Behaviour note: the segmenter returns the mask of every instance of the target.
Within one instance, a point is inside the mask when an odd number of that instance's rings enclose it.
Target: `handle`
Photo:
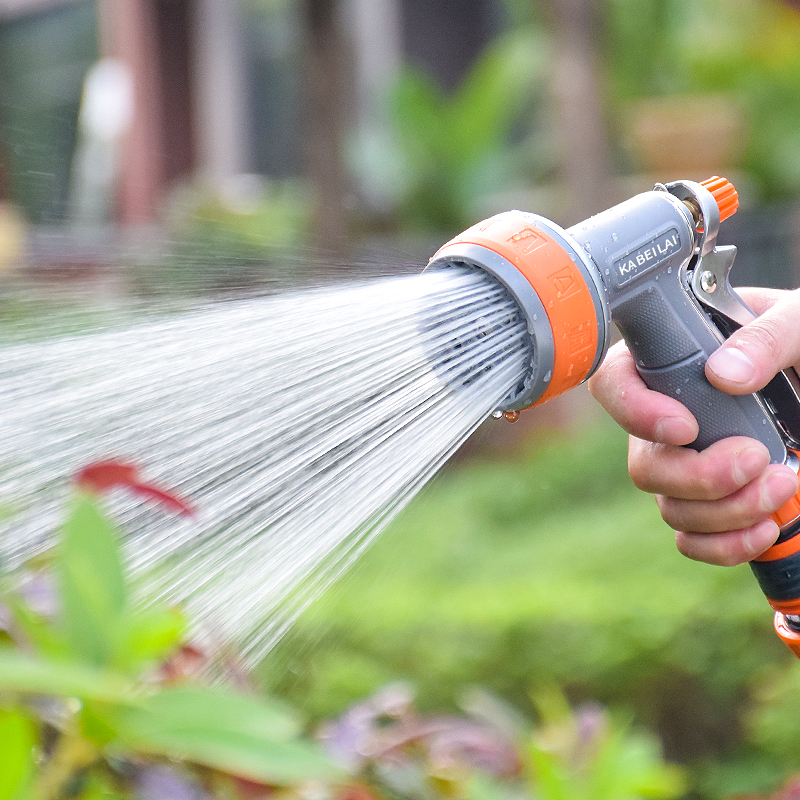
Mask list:
[[[705,376],[705,364],[708,358],[719,346],[723,338],[702,309],[681,286],[679,279],[667,280],[670,275],[661,275],[660,279],[644,284],[613,307],[612,317],[633,355],[638,371],[649,388],[677,399],[691,411],[698,421],[699,433],[692,447],[701,451],[717,440],[731,436],[744,436],[760,440],[768,447],[772,463],[786,463],[787,453],[784,438],[762,397],[758,394],[738,396],[728,395],[713,387]]]
[[[649,388],[675,398],[685,405],[697,418],[700,433],[691,447],[701,450],[718,440],[730,436],[744,436],[756,439],[767,445],[772,463],[797,463],[797,453],[787,448],[784,432],[761,393],[739,396],[728,395],[714,388],[705,376],[705,361],[719,345],[723,338],[701,307],[683,290],[678,281],[646,285],[619,303],[611,313],[630,350],[642,378]],[[797,495],[772,516],[782,529],[776,544],[750,564],[753,572],[770,604],[775,610],[790,614],[800,614],[800,498]],[[800,419],[800,408],[794,408],[796,417]]]

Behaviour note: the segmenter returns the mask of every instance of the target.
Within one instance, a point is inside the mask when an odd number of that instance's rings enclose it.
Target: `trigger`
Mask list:
[[[735,323],[734,327],[740,327],[755,319],[755,314],[730,287],[729,276],[737,251],[736,246],[720,246],[701,258],[694,268],[691,281],[692,291],[699,302],[709,310]]]
[[[730,286],[729,276],[736,254],[736,246],[718,247],[700,259],[695,266],[691,279],[691,288],[696,298],[705,309],[718,331],[726,338],[757,317]],[[787,369],[779,373],[758,393],[791,448],[800,448],[800,380],[794,369]]]

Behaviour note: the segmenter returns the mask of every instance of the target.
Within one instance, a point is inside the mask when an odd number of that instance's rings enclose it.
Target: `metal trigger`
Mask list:
[[[700,258],[693,271],[691,282],[691,289],[698,301],[709,309],[734,322],[739,326],[743,326],[755,319],[756,315],[752,311],[730,287],[729,276],[737,251],[736,246],[720,246]]]

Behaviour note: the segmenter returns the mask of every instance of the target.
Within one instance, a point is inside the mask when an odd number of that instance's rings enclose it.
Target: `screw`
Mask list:
[[[715,290],[717,286],[717,280],[715,275],[710,271],[704,271],[700,277],[700,285],[703,291],[708,294],[712,294]]]

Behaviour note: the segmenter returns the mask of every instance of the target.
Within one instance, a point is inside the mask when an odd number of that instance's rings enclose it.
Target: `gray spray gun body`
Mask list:
[[[729,278],[737,248],[716,246],[720,210],[702,185],[681,181],[638,196],[567,231],[601,275],[611,315],[635,360],[638,371],[649,388],[676,398],[691,410],[699,423],[699,435],[691,446],[700,449],[728,436],[745,436],[759,440],[768,448],[772,462],[786,464],[798,471],[798,444],[800,440],[800,391],[797,373],[790,369],[780,373],[759,393],[733,396],[714,389],[705,376],[705,363],[726,337],[755,316],[731,288]],[[768,600],[777,611],[775,625],[779,635],[800,657],[800,550],[796,544],[800,530],[800,494],[796,496],[774,516],[782,529],[775,545],[750,564],[754,574]]]
[[[786,445],[797,446],[795,436],[800,416],[796,376],[783,373],[766,393],[732,396],[715,389],[705,377],[705,362],[731,331],[755,316],[730,288],[729,274],[737,248],[715,246],[720,213],[711,195],[700,185],[683,181],[640,194],[567,230],[578,246],[577,252],[590,260],[602,279],[611,318],[624,338],[648,387],[677,399],[692,411],[699,423],[699,434],[692,446],[700,450],[720,439],[731,436],[747,436],[765,443],[773,463],[787,463],[797,468],[797,457]]]

